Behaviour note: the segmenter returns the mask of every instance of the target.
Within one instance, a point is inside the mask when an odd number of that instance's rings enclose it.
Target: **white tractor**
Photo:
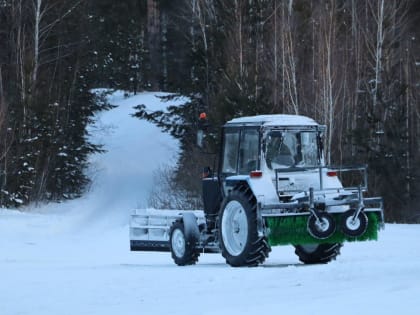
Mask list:
[[[145,250],[170,251],[177,265],[194,265],[202,252],[221,253],[230,266],[256,266],[264,262],[268,256],[272,246],[289,244],[295,246],[295,252],[303,263],[326,263],[338,257],[343,242],[377,239],[378,230],[384,226],[382,197],[363,197],[367,190],[367,172],[365,166],[325,166],[322,138],[326,128],[308,117],[293,115],[261,115],[233,119],[223,126],[218,170],[214,174],[209,168],[203,182],[204,211],[172,210],[134,210],[130,221],[130,238],[131,250]],[[350,186],[344,187],[344,182],[348,182]]]

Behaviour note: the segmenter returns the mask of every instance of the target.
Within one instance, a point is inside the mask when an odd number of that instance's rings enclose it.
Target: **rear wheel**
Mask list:
[[[222,208],[219,218],[219,237],[222,254],[228,264],[235,267],[244,266],[256,266],[264,262],[271,250],[265,237],[258,236],[257,219],[257,208],[256,199],[249,187],[242,185],[234,189],[224,201],[221,208]]]
[[[171,255],[175,263],[180,266],[188,265],[192,265],[196,263],[198,259],[200,253],[198,249],[196,249],[196,245],[198,241],[194,235],[186,235],[184,225],[182,221],[178,220],[172,224],[170,231],[170,245]]]
[[[340,243],[334,243],[330,244],[311,244],[295,245],[295,252],[298,257],[300,261],[306,264],[324,264],[336,259],[336,257],[340,254],[340,250],[343,244]]]

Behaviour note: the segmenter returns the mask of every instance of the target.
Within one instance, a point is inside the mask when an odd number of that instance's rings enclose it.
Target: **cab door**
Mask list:
[[[259,169],[260,165],[260,140],[259,129],[255,128],[244,127],[240,128],[225,128],[222,141],[223,141],[221,156],[221,166],[219,174],[225,196],[231,188],[237,184],[238,178],[228,179],[230,176],[241,175],[249,175],[251,171]]]

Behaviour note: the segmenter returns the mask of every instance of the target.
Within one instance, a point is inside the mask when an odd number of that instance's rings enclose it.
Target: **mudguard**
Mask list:
[[[273,184],[271,177],[268,175],[263,174],[261,177],[252,177],[248,175],[240,175],[230,176],[226,178],[226,182],[228,186],[233,186],[237,183],[242,182],[246,182],[252,191],[257,200],[258,203],[265,204],[278,204],[279,200],[278,195]]]
[[[184,231],[186,239],[190,239],[190,237],[192,237],[197,241],[199,240],[200,236],[199,228],[198,226],[197,217],[192,213],[184,212],[182,215],[183,222],[184,226]]]

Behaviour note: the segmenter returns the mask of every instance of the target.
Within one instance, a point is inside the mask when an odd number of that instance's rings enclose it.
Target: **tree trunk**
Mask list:
[[[160,39],[160,20],[159,1],[155,0],[147,0],[147,26],[148,36],[149,56],[151,71],[150,77],[151,75],[150,81],[151,89],[156,90],[160,89],[159,83],[161,74],[161,69],[159,60],[161,55],[159,52],[161,44]]]

